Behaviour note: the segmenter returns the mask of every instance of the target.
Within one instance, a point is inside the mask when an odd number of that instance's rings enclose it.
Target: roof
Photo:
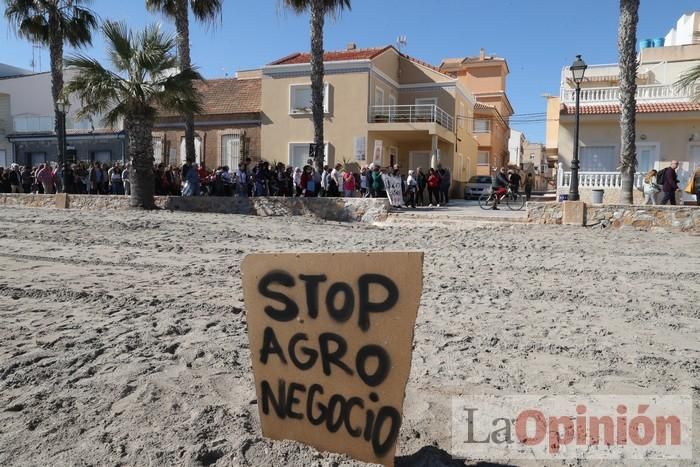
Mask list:
[[[237,114],[244,113],[256,113],[261,111],[261,79],[244,79],[227,78],[223,79],[213,79],[195,82],[195,86],[202,95],[203,110],[202,114],[207,115]],[[161,112],[159,117],[170,117],[179,115],[172,112]]]
[[[386,46],[381,48],[371,48],[336,51],[328,51],[324,52],[324,62],[362,60],[372,59],[393,46]],[[269,65],[277,65],[300,64],[310,63],[311,54],[307,52],[297,52],[270,63]]]
[[[671,112],[691,112],[700,111],[700,103],[638,103],[636,106],[636,113],[642,113]],[[620,104],[601,104],[599,105],[584,105],[580,107],[580,114],[587,115],[620,114]],[[560,110],[562,114],[572,115],[575,114],[575,106],[569,106],[562,104]]]
[[[78,129],[67,129],[66,131],[67,137],[78,136],[97,136],[120,135],[124,132],[120,129],[104,128],[95,128],[94,130]],[[8,139],[27,139],[48,138],[55,139],[56,135],[54,131],[38,131],[36,132],[17,132],[6,135]]]
[[[474,110],[496,110],[495,106],[490,105],[478,102],[477,102],[474,107]]]
[[[386,51],[392,49],[398,53],[402,57],[412,62],[431,69],[440,72],[438,68],[430,64],[400,52],[392,45],[388,45],[383,47],[335,51],[324,51],[324,62],[363,60],[370,60],[380,55]],[[297,52],[272,62],[268,66],[298,64],[303,64],[310,63],[311,54],[307,52]]]

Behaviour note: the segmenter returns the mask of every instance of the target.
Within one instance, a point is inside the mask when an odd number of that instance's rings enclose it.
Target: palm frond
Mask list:
[[[351,0],[323,0],[323,4],[325,13],[334,17],[341,13],[344,10],[351,10]],[[286,7],[298,14],[302,14],[310,10],[313,0],[281,0]]]
[[[694,90],[694,95],[691,97],[696,101],[700,101],[700,65],[696,65],[688,70],[681,74],[679,80],[674,83],[675,87],[680,90]]]
[[[219,20],[220,22],[223,6],[223,0],[190,0],[190,7],[195,18],[199,21],[206,24],[213,24]]]
[[[74,47],[79,47],[92,44],[92,36],[91,32],[98,27],[98,17],[92,10],[79,6],[76,1],[70,8],[68,14],[62,16],[64,39],[67,43]]]
[[[166,16],[170,18],[174,18],[177,12],[177,4],[176,0],[146,0],[146,6],[148,10],[154,13],[161,13]]]

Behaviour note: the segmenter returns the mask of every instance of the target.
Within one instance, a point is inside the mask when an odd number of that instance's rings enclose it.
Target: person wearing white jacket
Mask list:
[[[657,198],[658,194],[661,190],[661,187],[656,183],[657,171],[653,169],[649,171],[643,180],[643,192],[645,199],[644,205],[652,204],[653,205],[657,205]]]

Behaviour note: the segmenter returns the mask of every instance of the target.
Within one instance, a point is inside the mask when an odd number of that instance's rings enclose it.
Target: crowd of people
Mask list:
[[[233,196],[244,197],[267,196],[298,197],[388,197],[394,207],[441,206],[449,203],[449,191],[452,181],[449,169],[443,167],[409,170],[406,176],[402,174],[399,166],[383,167],[373,164],[361,167],[354,164],[326,166],[319,172],[310,159],[304,167],[293,167],[280,163],[272,164],[263,160],[255,162],[247,159],[233,170],[227,166],[218,167],[214,170],[207,170],[204,166],[193,163],[186,163],[181,166],[157,164],[153,168],[154,191],[156,195],[189,196]],[[7,168],[0,167],[0,193],[29,193],[50,194],[62,192],[74,194],[129,195],[131,188],[129,169],[118,162],[111,164],[96,162],[77,162],[59,166],[47,163],[34,167],[13,164]]]
[[[673,160],[669,166],[658,171],[654,169],[650,170],[643,179],[642,190],[645,198],[644,205],[650,205],[664,204],[676,205],[676,193],[681,190],[677,173],[679,165],[678,161]],[[700,207],[700,168],[699,166],[690,177],[687,185],[682,191],[696,196],[696,204]]]

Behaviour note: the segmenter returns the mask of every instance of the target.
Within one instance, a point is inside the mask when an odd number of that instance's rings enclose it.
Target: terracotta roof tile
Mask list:
[[[336,51],[328,51],[324,52],[324,62],[363,60],[372,59],[387,50],[392,49],[396,50],[393,46],[389,45],[384,47]],[[270,63],[269,65],[305,64],[310,62],[311,55],[307,52],[297,52]],[[410,61],[429,68],[436,71],[440,72],[440,69],[428,63],[399,52],[400,55]]]
[[[199,90],[202,95],[203,105],[203,115],[212,115],[254,113],[261,111],[261,79],[242,79],[228,78],[226,79],[213,79],[195,82],[195,87]],[[176,113],[164,112],[160,112],[159,117],[169,117],[176,116]]]
[[[687,112],[700,111],[700,103],[684,103],[680,102],[676,103],[666,102],[668,103],[638,103],[635,110],[639,113],[674,112]],[[598,105],[582,105],[579,112],[583,115],[592,115],[615,114],[621,113],[619,104],[602,104]],[[571,115],[575,114],[575,106],[562,104],[560,111],[563,114]]]
[[[337,51],[328,51],[324,52],[324,62],[359,60],[371,59],[388,49],[390,46],[379,48],[372,48]],[[311,54],[306,52],[301,53],[295,53],[282,58],[269,64],[270,65],[277,65],[300,64],[310,63]]]

